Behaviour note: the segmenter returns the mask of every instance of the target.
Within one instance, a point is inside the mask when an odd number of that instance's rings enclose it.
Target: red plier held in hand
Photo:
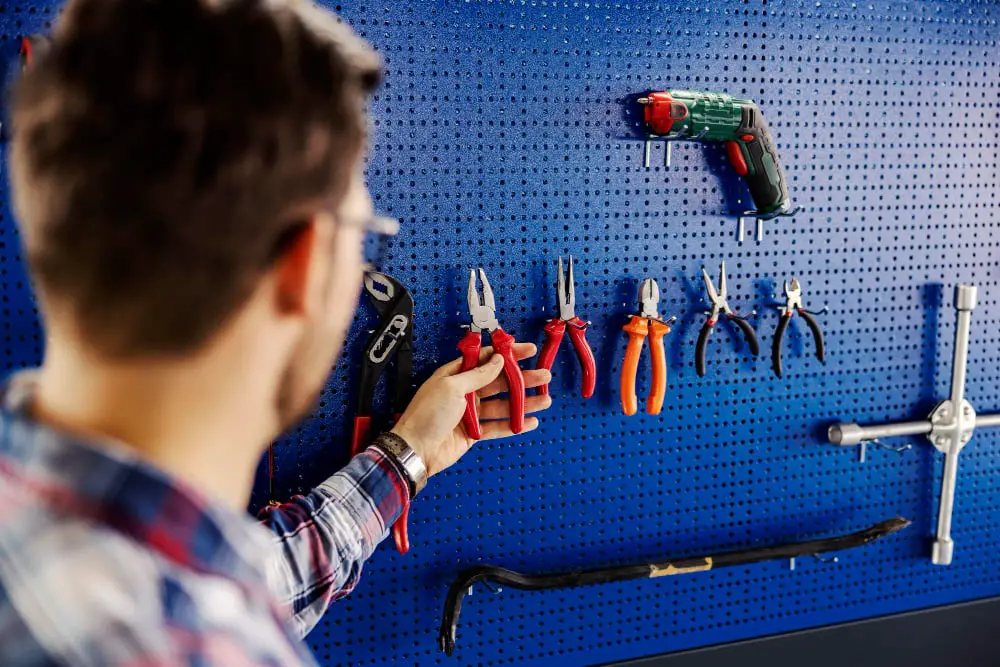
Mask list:
[[[563,262],[560,256],[558,266],[558,280],[557,285],[559,308],[559,319],[551,319],[544,328],[546,339],[539,357],[537,368],[551,371],[557,354],[567,329],[579,360],[582,371],[582,385],[581,394],[584,399],[589,399],[594,395],[596,384],[596,364],[593,352],[586,338],[586,332],[590,325],[576,316],[575,307],[576,303],[574,265],[573,258],[569,257],[568,279],[564,272]],[[538,395],[549,395],[549,387],[547,383],[538,388]]]
[[[470,330],[457,347],[463,355],[462,373],[478,368],[484,331],[490,334],[495,353],[504,359],[504,372],[508,385],[510,408],[510,428],[515,435],[524,431],[525,411],[525,381],[514,352],[515,338],[501,328],[496,317],[496,307],[494,293],[483,269],[471,270],[468,288],[468,303],[471,319]],[[463,422],[466,431],[470,438],[479,441],[483,438],[476,393],[469,393],[467,397],[467,407]],[[477,284],[477,273],[483,287],[480,295]]]

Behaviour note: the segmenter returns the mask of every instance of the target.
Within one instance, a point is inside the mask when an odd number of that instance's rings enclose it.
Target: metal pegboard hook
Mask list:
[[[812,557],[825,564],[835,564],[839,563],[839,558],[835,556],[831,557],[825,557],[818,554],[812,554]],[[794,557],[789,559],[789,571],[795,571],[797,563],[796,558]]]
[[[913,445],[909,443],[899,446],[894,446],[886,444],[876,438],[871,440],[863,441],[860,443],[859,456],[859,463],[865,463],[867,458],[867,449],[868,445],[872,445],[881,449],[901,454],[908,450],[913,449]]]
[[[489,581],[483,579],[482,583],[494,594],[499,594],[503,592],[503,588],[500,586],[496,586],[492,585]],[[469,596],[473,595],[474,587],[470,585],[467,592]]]
[[[833,309],[829,305],[825,305],[820,310],[816,311],[802,309],[802,312],[815,316],[826,315],[832,313]],[[785,304],[774,303],[771,307],[780,312],[784,313],[787,309]],[[778,296],[776,293],[772,293],[772,298],[777,300]]]

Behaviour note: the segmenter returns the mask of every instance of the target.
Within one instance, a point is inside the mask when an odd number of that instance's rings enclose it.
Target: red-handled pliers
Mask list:
[[[582,369],[582,385],[581,394],[583,398],[588,399],[594,395],[596,384],[596,364],[593,352],[586,338],[586,332],[590,324],[577,317],[575,310],[576,301],[575,290],[574,261],[569,257],[568,279],[565,275],[561,256],[558,263],[558,279],[557,286],[559,306],[559,318],[550,320],[544,328],[546,339],[541,353],[538,359],[538,369],[552,370],[556,356],[567,329],[576,352]],[[549,388],[548,384],[538,387],[538,395],[549,395]]]
[[[478,268],[478,276],[483,286],[482,295],[477,288],[477,270],[471,270],[468,288],[468,303],[471,319],[469,331],[458,346],[463,356],[462,373],[478,367],[484,331],[490,334],[494,351],[504,359],[504,371],[508,385],[510,408],[510,426],[513,433],[518,434],[524,431],[525,405],[525,381],[514,351],[515,338],[501,328],[496,318],[496,307],[494,293],[483,269]],[[474,440],[482,440],[482,431],[475,392],[467,395],[467,407],[463,422],[467,434]]]

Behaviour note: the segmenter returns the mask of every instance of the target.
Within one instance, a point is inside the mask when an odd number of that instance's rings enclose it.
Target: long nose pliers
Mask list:
[[[720,318],[724,314],[727,320],[736,324],[742,331],[753,356],[757,357],[760,353],[760,345],[754,329],[747,319],[733,312],[727,301],[728,289],[725,261],[721,266],[720,284],[718,292],[708,272],[703,268],[702,273],[709,300],[712,304],[712,310],[699,335],[696,351],[696,367],[699,377],[706,377],[706,352],[709,338]]]
[[[801,284],[797,279],[793,278],[790,285],[786,280],[784,286],[786,297],[786,304],[777,328],[774,340],[772,354],[773,367],[777,377],[781,378],[783,374],[782,351],[783,339],[788,326],[793,316],[798,313],[806,323],[814,337],[817,358],[821,363],[825,363],[825,345],[822,331],[812,312],[805,310],[803,306]]]
[[[414,301],[408,290],[396,279],[386,274],[370,271],[365,277],[365,291],[371,304],[380,317],[379,323],[367,342],[364,350],[361,370],[358,409],[355,417],[352,444],[352,456],[356,455],[369,444],[372,421],[372,412],[375,388],[390,363],[395,359],[396,372],[392,410],[397,421],[412,399],[413,393],[413,381],[412,366],[414,327],[413,323]],[[393,527],[394,540],[399,553],[406,554],[410,548],[408,536],[408,505]]]
[[[546,337],[536,368],[551,371],[558,351],[567,329],[582,368],[582,385],[581,394],[583,398],[588,399],[594,395],[596,384],[596,360],[585,335],[590,324],[577,317],[575,310],[576,301],[573,257],[569,258],[568,279],[564,272],[563,262],[560,256],[558,266],[559,274],[557,284],[559,307],[559,318],[550,320],[544,328]],[[539,395],[548,395],[549,387],[547,383],[538,388]]]
[[[504,372],[508,386],[510,409],[509,427],[515,435],[524,431],[525,411],[525,380],[514,351],[515,338],[502,329],[496,317],[496,307],[494,293],[483,269],[471,271],[468,287],[468,304],[471,320],[469,331],[457,347],[463,354],[462,373],[478,368],[484,331],[489,333],[495,353],[504,359]],[[468,436],[474,440],[482,440],[482,429],[480,421],[476,393],[471,393],[466,396],[467,406],[463,421]],[[477,276],[482,282],[482,294],[478,291]]]
[[[671,326],[676,318],[666,321],[661,320],[658,311],[660,292],[657,282],[651,278],[643,282],[639,290],[640,314],[631,316],[630,321],[623,329],[629,335],[629,340],[621,376],[620,391],[624,414],[628,416],[635,415],[638,411],[638,402],[635,385],[639,362],[645,340],[649,338],[652,366],[652,386],[647,401],[647,414],[658,415],[662,410],[665,398],[667,379],[667,369],[663,337],[671,331]]]

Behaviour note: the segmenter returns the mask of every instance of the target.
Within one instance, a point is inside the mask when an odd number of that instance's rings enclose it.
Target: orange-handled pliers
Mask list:
[[[510,428],[515,435],[524,431],[525,411],[525,380],[514,351],[515,338],[502,329],[496,317],[496,307],[494,293],[484,271],[480,269],[471,271],[467,295],[471,321],[468,333],[459,344],[458,348],[463,354],[462,373],[478,367],[482,344],[483,332],[489,333],[495,353],[504,358],[504,373],[507,381],[510,406]],[[467,407],[463,422],[467,434],[474,440],[481,440],[483,436],[479,415],[476,393],[471,393],[466,396]],[[477,273],[482,282],[483,289],[480,295],[477,285]]]
[[[647,412],[652,415],[660,414],[665,399],[667,380],[667,369],[664,342],[664,336],[671,332],[671,326],[676,318],[665,321],[661,320],[658,311],[660,292],[658,285],[654,279],[647,279],[641,286],[639,292],[640,313],[631,317],[624,330],[630,336],[621,377],[621,399],[624,413],[629,417],[638,413],[638,402],[635,385],[639,362],[645,340],[649,338],[652,364],[652,387],[647,400]]]

